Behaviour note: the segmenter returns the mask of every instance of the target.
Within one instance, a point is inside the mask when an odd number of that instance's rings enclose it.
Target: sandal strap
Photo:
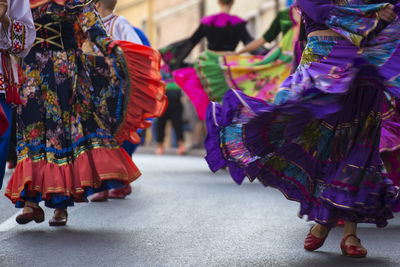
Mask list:
[[[60,211],[64,213],[66,218],[67,216],[68,218],[68,214],[67,209],[55,209],[54,212],[55,215],[56,211],[59,211],[60,213]]]
[[[351,237],[357,238],[356,239],[360,242],[361,242],[360,238],[359,238],[354,234],[350,234],[346,235],[343,239],[342,238],[343,242],[346,242],[347,239]]]
[[[28,207],[33,209],[37,209],[41,207],[37,204],[35,205],[37,206],[35,206],[31,204],[29,204],[25,202],[24,207]]]

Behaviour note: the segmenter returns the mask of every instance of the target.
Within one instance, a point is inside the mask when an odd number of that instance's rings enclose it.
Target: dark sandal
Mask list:
[[[26,212],[21,214],[16,217],[16,222],[19,224],[26,224],[32,221],[35,221],[36,223],[40,223],[44,221],[44,217],[45,218],[43,209],[39,206],[35,207],[36,206],[26,205],[26,207],[28,207],[32,209],[32,212]]]
[[[65,216],[66,217],[57,217],[53,216],[49,221],[49,226],[65,226],[67,224],[68,218],[68,214],[67,210],[57,210],[59,211],[60,211],[64,212]],[[57,211],[55,209],[54,213]]]

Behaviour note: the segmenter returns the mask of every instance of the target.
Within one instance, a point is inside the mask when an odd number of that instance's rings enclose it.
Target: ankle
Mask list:
[[[311,232],[313,235],[319,238],[323,238],[327,236],[330,230],[330,228],[317,223],[312,227]]]

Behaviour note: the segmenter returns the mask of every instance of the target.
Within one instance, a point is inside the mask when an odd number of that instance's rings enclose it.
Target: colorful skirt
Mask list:
[[[265,58],[261,58],[256,56],[222,56],[225,78],[230,88],[242,91],[246,95],[272,102],[277,91],[281,83],[289,76],[291,72],[292,56],[282,54],[280,48],[277,48]]]
[[[393,217],[392,211],[400,209],[399,187],[395,187],[385,172],[379,151],[381,142],[382,116],[384,100],[388,87],[380,74],[382,70],[359,56],[359,49],[348,41],[338,37],[311,37],[303,54],[302,61],[296,72],[282,84],[273,104],[248,96],[237,90],[230,90],[225,94],[222,106],[216,103],[210,104],[207,113],[207,122],[208,134],[205,145],[207,150],[206,160],[213,172],[228,165],[232,178],[240,185],[246,176],[252,181],[258,178],[264,185],[278,188],[288,199],[300,202],[300,216],[306,215],[309,219],[328,226],[334,226],[339,218],[359,223],[373,223],[380,227],[387,225],[387,220]],[[392,87],[391,92],[397,91]]]
[[[210,101],[221,102],[225,93],[231,88],[244,92],[246,95],[272,102],[279,86],[290,74],[292,70],[293,52],[298,37],[299,25],[294,25],[283,37],[278,47],[265,56],[246,56],[242,55],[236,56],[224,56],[208,51],[201,54],[196,61],[194,68],[187,68],[178,70],[174,72],[174,78],[178,85],[184,90],[196,109],[198,115],[201,120],[205,119],[206,110]]]
[[[291,73],[292,71],[296,69],[298,64],[294,63],[293,57],[295,48],[299,48],[298,40],[299,32],[299,24],[295,24],[282,38],[278,46],[264,57],[256,56],[246,56],[242,55],[236,56],[224,56],[220,58],[220,63],[224,73],[228,86],[233,89],[239,90],[249,96],[255,97],[272,103],[280,85]]]
[[[104,41],[108,51],[107,57],[83,54],[79,49],[37,51],[34,48],[25,60],[26,81],[20,91],[23,104],[17,108],[17,145],[18,163],[6,190],[6,196],[18,207],[23,207],[26,201],[45,201],[46,206],[54,208],[64,208],[76,202],[87,201],[87,196],[95,192],[123,186],[137,179],[141,173],[126,153],[119,146],[125,140],[140,142],[140,137],[135,133],[139,129],[147,128],[152,124],[145,119],[161,116],[166,108],[165,84],[161,81],[159,53],[150,48],[123,41]]]

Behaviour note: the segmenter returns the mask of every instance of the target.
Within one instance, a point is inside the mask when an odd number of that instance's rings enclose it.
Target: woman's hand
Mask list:
[[[389,4],[383,9],[377,12],[378,14],[378,18],[382,19],[384,21],[389,23],[393,21],[396,17],[396,13],[394,11],[394,6],[391,4]]]
[[[0,0],[0,22],[6,30],[7,28],[8,30],[9,23],[9,19],[6,13],[7,13],[8,7],[8,1],[6,0]]]

